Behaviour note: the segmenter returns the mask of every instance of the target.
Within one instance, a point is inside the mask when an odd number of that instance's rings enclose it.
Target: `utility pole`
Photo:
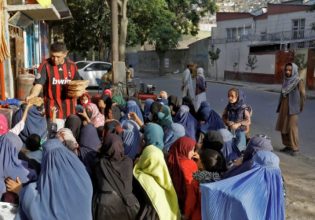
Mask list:
[[[111,41],[112,53],[112,63],[120,61],[119,60],[119,36],[118,17],[118,1],[116,0],[111,0],[111,7],[112,25],[112,37]]]

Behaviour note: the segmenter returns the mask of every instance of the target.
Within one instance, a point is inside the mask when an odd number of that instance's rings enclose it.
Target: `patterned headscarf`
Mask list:
[[[59,129],[56,135],[56,137],[60,139],[69,150],[72,151],[78,155],[78,153],[77,151],[79,147],[79,145],[76,140],[72,132],[69,128],[62,128],[60,129]]]
[[[292,65],[292,75],[289,77],[287,77],[284,73],[284,78],[282,86],[282,88],[281,92],[284,97],[286,97],[297,85],[300,81],[301,80],[299,76],[298,70],[298,66],[294,63],[289,63],[284,66]]]
[[[6,115],[0,114],[0,135],[2,135],[8,132],[8,122],[6,117],[4,116]]]
[[[105,118],[103,114],[101,114],[97,106],[93,103],[89,103],[87,106],[87,107],[92,113],[92,115],[90,119],[92,124],[97,128],[103,126],[104,126],[105,120]]]

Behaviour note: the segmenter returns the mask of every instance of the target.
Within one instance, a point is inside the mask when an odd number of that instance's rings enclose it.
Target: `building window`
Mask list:
[[[230,42],[243,40],[247,39],[250,33],[251,27],[252,26],[243,26],[245,27],[229,28],[226,29],[227,33],[227,41]]]
[[[227,28],[227,40],[230,41],[236,41],[237,39],[237,28]]]
[[[302,39],[304,38],[305,24],[305,20],[304,18],[302,19],[293,19],[292,22],[292,38],[295,39]]]

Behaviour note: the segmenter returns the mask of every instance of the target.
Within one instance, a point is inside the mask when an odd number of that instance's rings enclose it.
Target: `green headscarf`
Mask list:
[[[170,109],[168,106],[164,105],[162,107],[162,111],[158,112],[157,115],[159,120],[158,121],[159,124],[163,127],[167,127],[171,126],[171,125],[173,122],[171,114]]]
[[[114,95],[112,98],[112,102],[115,103],[119,104],[117,105],[125,106],[126,104],[126,102],[122,96],[118,95]]]
[[[153,145],[162,150],[163,150],[164,146],[164,140],[163,142],[164,134],[162,127],[157,124],[153,123],[149,123],[145,126],[144,131],[144,138],[146,146]]]

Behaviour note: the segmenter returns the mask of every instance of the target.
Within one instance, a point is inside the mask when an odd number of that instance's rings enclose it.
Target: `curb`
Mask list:
[[[211,80],[207,79],[206,82],[221,84],[229,85],[234,86],[244,87],[253,89],[258,90],[269,92],[275,93],[279,93],[282,91],[272,88],[265,88],[261,86],[258,83],[257,87],[255,86],[239,83],[235,82],[219,81]],[[310,90],[306,90],[306,99],[313,100],[315,100],[315,92],[314,94],[310,94],[308,91]],[[257,88],[258,87],[260,88]]]

